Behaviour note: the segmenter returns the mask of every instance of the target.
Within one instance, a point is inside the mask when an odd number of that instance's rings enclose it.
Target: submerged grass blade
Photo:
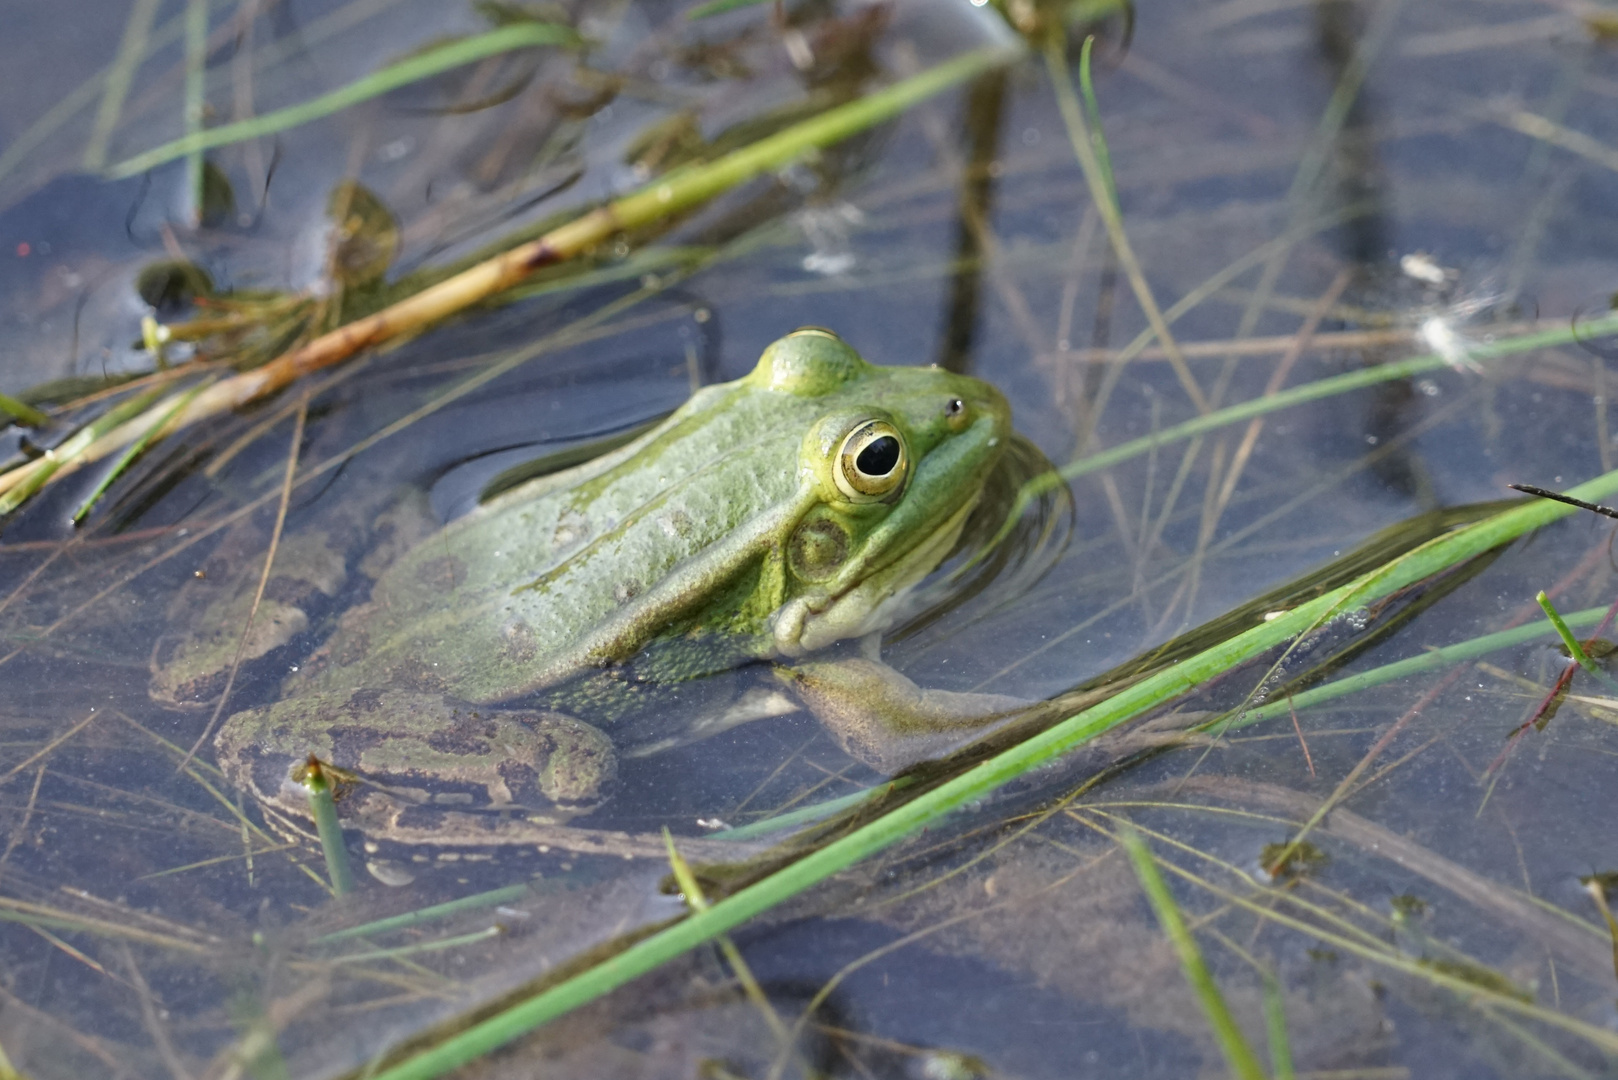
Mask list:
[[[75,525],[80,524],[112,484],[141,454],[157,432],[163,429],[176,414],[210,383],[204,382],[182,395],[159,420],[128,448],[80,505],[73,515],[72,520]]]
[[[107,71],[103,84],[102,98],[82,161],[83,167],[88,170],[99,170],[105,164],[107,143],[118,121],[135,73],[144,58],[160,0],[135,0],[131,8],[116,58]]]
[[[1295,1080],[1296,1074],[1285,1015],[1284,998],[1280,984],[1273,975],[1265,973],[1263,983],[1263,996],[1266,1028],[1273,1073],[1275,1080]]]
[[[208,0],[187,0],[185,19],[185,71],[183,121],[187,141],[197,142],[202,138],[205,127],[205,103],[207,48],[209,13]],[[200,226],[205,212],[204,159],[201,145],[186,152],[185,197],[189,202],[188,215],[193,228]]]
[[[1547,501],[1519,505],[1465,528],[1444,535],[1339,588],[1159,672],[983,762],[760,881],[742,889],[579,974],[462,1031],[429,1050],[371,1074],[371,1080],[430,1080],[544,1023],[585,1004],[763,912],[1038,767],[1255,656],[1306,633],[1338,613],[1378,599],[1574,512],[1574,508]],[[1573,489],[1577,498],[1598,499],[1618,490],[1617,470]]]
[[[999,544],[1009,534],[1019,516],[1045,492],[1061,484],[1109,468],[1162,447],[1187,440],[1244,421],[1295,406],[1450,367],[1449,359],[1434,352],[1344,373],[1232,405],[1088,455],[1027,482],[1000,532],[986,548]],[[1544,348],[1550,348],[1618,334],[1618,315],[1610,315],[1584,324],[1534,332],[1470,346],[1467,358],[1480,364]]]
[[[392,959],[448,950],[478,943],[500,936],[506,931],[497,925],[453,937],[409,944],[390,948],[382,948],[328,958],[327,962],[336,964],[374,961],[380,959]]]
[[[1199,414],[1208,414],[1211,406],[1190,369],[1147,282],[1124,226],[1121,210],[1116,199],[1104,137],[1098,128],[1093,130],[1075,93],[1066,66],[1064,40],[1058,35],[1051,35],[1045,44],[1044,57],[1047,72],[1054,88],[1062,117],[1092,200],[1106,228],[1113,250],[1150,327],[1165,351],[1181,386]]]
[[[1174,948],[1186,979],[1197,997],[1232,1075],[1240,1080],[1267,1080],[1264,1071],[1255,1053],[1237,1024],[1208,968],[1171,892],[1167,888],[1144,841],[1132,828],[1125,826],[1119,830],[1118,839],[1128,855],[1136,875],[1164,933]]]
[[[117,179],[132,176],[177,158],[279,132],[316,120],[390,91],[470,63],[517,49],[550,45],[576,45],[580,39],[569,27],[549,23],[522,22],[432,48],[382,69],[317,98],[242,121],[194,132],[118,163],[106,171],[109,178]]]
[[[408,927],[412,927],[475,908],[500,905],[520,899],[529,894],[529,887],[524,883],[485,892],[329,933],[313,939],[312,944],[325,944],[356,937],[373,936]]]

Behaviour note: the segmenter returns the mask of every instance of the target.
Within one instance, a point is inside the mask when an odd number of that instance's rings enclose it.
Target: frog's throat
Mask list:
[[[892,623],[907,593],[950,554],[978,500],[978,494],[966,500],[929,535],[894,563],[839,594],[817,591],[794,598],[777,610],[771,624],[776,651],[785,658],[796,658],[812,653],[836,642],[884,630]]]

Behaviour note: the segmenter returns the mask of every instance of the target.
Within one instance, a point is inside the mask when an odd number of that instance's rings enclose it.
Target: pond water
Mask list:
[[[679,915],[660,828],[697,864],[754,855],[764,843],[725,832],[880,783],[808,714],[794,711],[622,763],[614,794],[557,842],[432,844],[346,833],[356,888],[336,898],[310,824],[269,815],[219,773],[211,732],[234,711],[265,705],[370,588],[379,514],[402,503],[451,522],[512,467],[573,462],[622,441],[705,385],[745,375],[769,342],[806,323],[832,328],[874,364],[942,366],[990,381],[1010,399],[1016,430],[1059,467],[1287,388],[1431,353],[1446,363],[1140,449],[1047,495],[964,600],[936,577],[924,595],[953,598],[888,636],[881,657],[923,687],[1049,700],[1175,639],[1308,572],[1405,519],[1507,497],[1507,482],[1566,488],[1614,467],[1603,338],[1489,351],[1532,330],[1562,331],[1610,310],[1618,265],[1618,29],[1600,9],[1495,0],[1174,0],[1123,13],[1012,2],[1023,26],[1066,18],[1070,36],[677,218],[634,231],[486,306],[151,445],[77,527],[70,520],[107,466],[73,472],[4,520],[0,558],[0,1049],[25,1077],[328,1077],[403,1060]],[[1272,1075],[1348,1078],[1606,1076],[1618,1069],[1618,927],[1604,911],[1618,840],[1604,820],[1618,746],[1613,690],[1582,673],[1558,708],[1542,708],[1568,661],[1542,635],[1212,735],[1167,737],[1253,700],[1278,652],[1188,696],[1150,728],[1053,762],[943,821],[463,1069],[468,1076],[1190,1077],[1225,1073],[1217,1039],[1117,840],[1126,821],[1146,837],[1229,1009]],[[679,3],[437,4],[406,0],[0,1],[7,92],[0,107],[0,391],[56,405],[153,365],[141,322],[240,317],[240,332],[165,346],[167,360],[228,364],[281,351],[306,320],[336,322],[385,294],[638,186],[696,150],[735,146],[982,45],[1018,40],[996,9],[949,1],[755,5],[693,22]],[[1575,516],[1329,630],[1286,674],[1345,676],[1536,621],[1543,588],[1564,612],[1607,606],[1617,577],[1608,522]],[[108,179],[122,162],[185,132],[188,18],[210,129],[311,99],[452,38],[543,20],[574,27],[590,46],[526,48],[452,68],[306,124],[207,151],[203,188],[185,158]],[[189,694],[152,695],[166,663],[204,631],[248,654],[228,599],[254,590],[309,613],[263,656]],[[1079,40],[1094,30],[1093,87],[1128,247],[1113,241],[1074,150]],[[100,406],[73,405],[43,429],[0,428],[0,465],[36,456]],[[197,305],[161,264],[200,267],[214,296]],[[333,193],[355,234],[333,246]],[[293,573],[300,549],[327,569]]]

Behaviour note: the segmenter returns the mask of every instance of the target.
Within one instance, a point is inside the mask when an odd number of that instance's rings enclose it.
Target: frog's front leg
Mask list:
[[[943,755],[956,748],[965,736],[1026,709],[1033,703],[1012,696],[925,689],[879,660],[864,657],[777,667],[777,672],[851,756],[891,776],[919,762]]]

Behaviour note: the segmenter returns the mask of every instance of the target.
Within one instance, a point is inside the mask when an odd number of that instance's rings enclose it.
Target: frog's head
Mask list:
[[[780,599],[770,625],[776,649],[785,656],[799,655],[888,626],[904,594],[948,556],[1011,434],[1009,406],[1001,394],[984,382],[937,368],[874,367],[831,331],[807,326],[768,346],[747,381],[753,387],[815,400],[822,409],[801,440],[798,458],[799,511],[787,525],[778,563]]]

